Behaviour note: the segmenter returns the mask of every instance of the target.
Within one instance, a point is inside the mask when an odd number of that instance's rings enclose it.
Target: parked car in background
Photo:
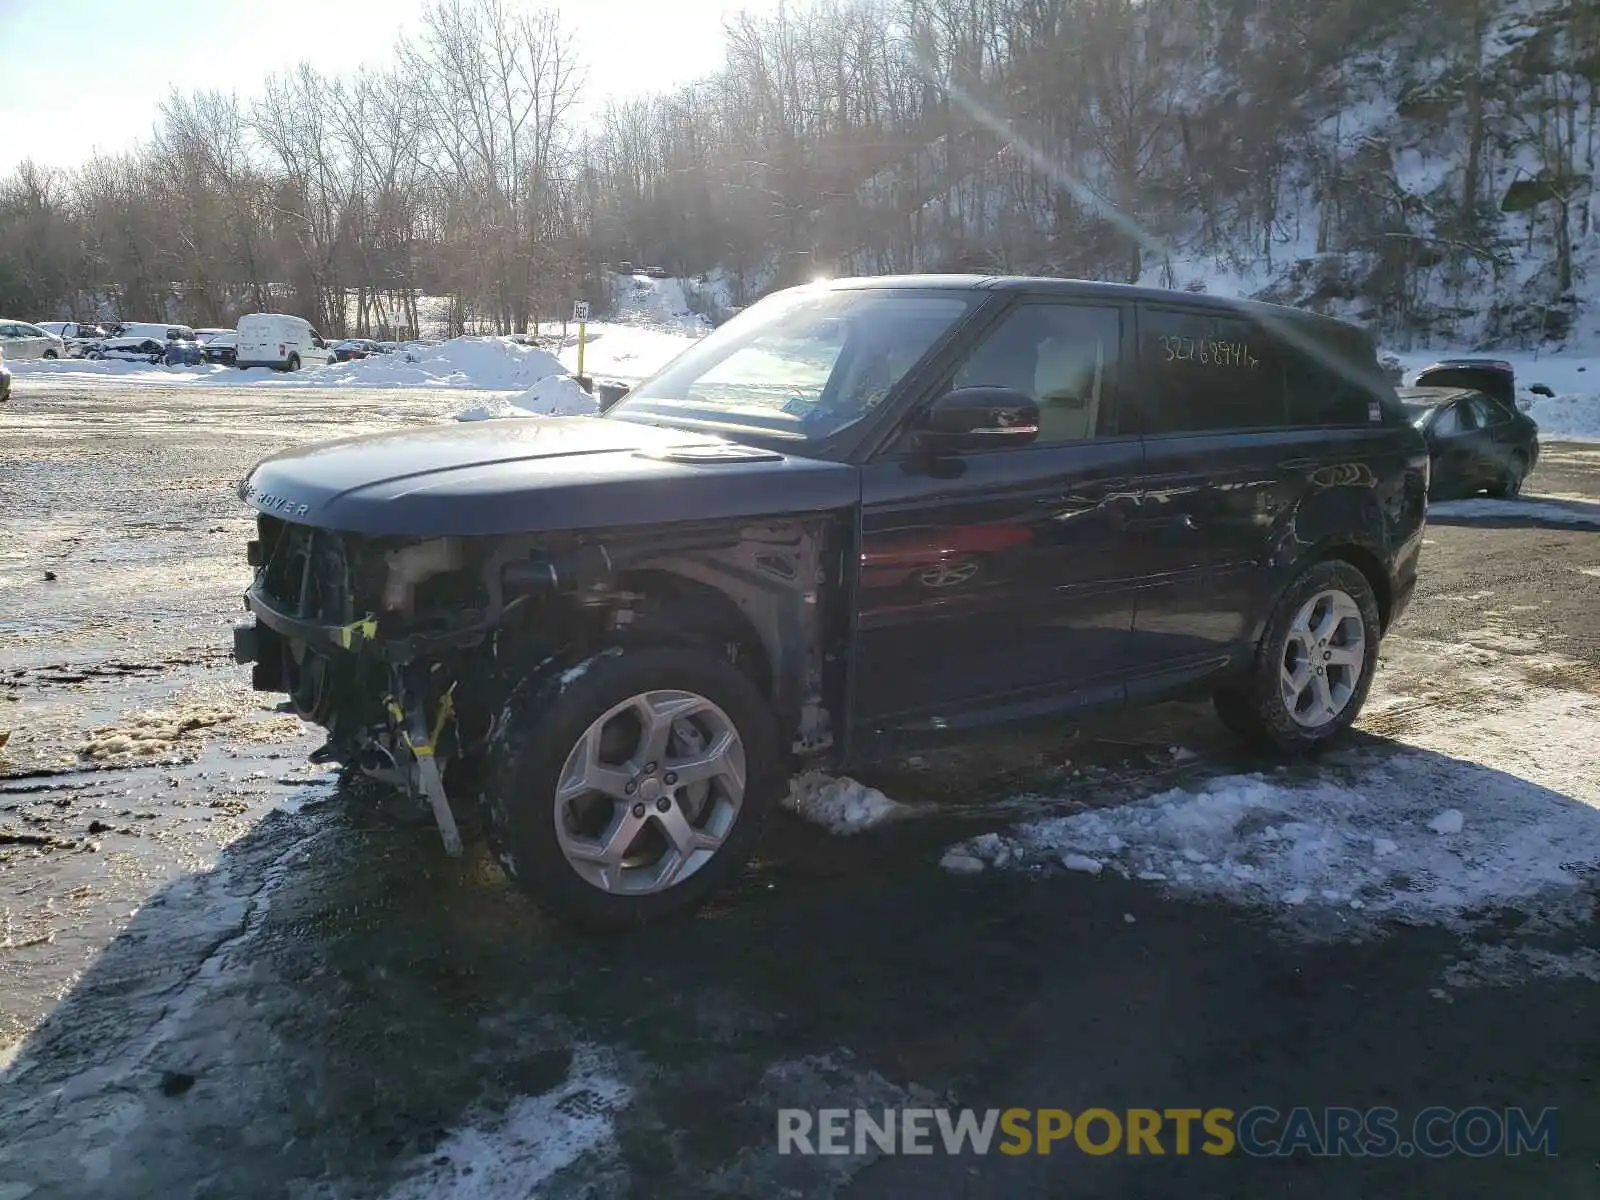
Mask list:
[[[242,368],[263,367],[292,372],[307,366],[325,365],[333,359],[333,351],[311,324],[302,318],[284,314],[250,314],[241,318],[238,327],[238,341],[236,365]]]
[[[196,331],[191,327],[182,324],[139,322],[114,322],[106,327],[109,336],[122,338],[133,337],[149,337],[169,341],[196,341]]]
[[[289,449],[260,463],[239,488],[258,525],[242,556],[258,567],[234,650],[260,691],[289,694],[292,710],[329,731],[317,758],[367,770],[431,804],[448,849],[459,849],[451,797],[477,797],[496,860],[538,902],[579,924],[629,927],[691,909],[736,875],[795,769],[846,770],[954,735],[1209,692],[1225,725],[1274,754],[1308,754],[1344,735],[1366,701],[1382,642],[1413,596],[1425,528],[1428,455],[1362,329],[1298,310],[1202,295],[1062,280],[910,277],[845,281],[779,292],[700,341],[600,415],[396,431]]]
[[[225,365],[232,365],[236,362],[237,334],[235,330],[198,330],[198,334],[202,335],[200,343],[204,360],[209,363]]]
[[[197,339],[180,339],[167,340],[167,350],[163,360],[167,366],[192,366],[202,364],[205,360],[202,343]]]
[[[1436,499],[1473,495],[1484,490],[1494,497],[1516,497],[1539,460],[1538,426],[1530,416],[1484,391],[1458,387],[1411,387],[1398,390],[1408,416],[1423,434],[1429,447],[1431,475],[1430,497]]]
[[[670,274],[665,268],[658,266],[652,266],[644,269],[644,274],[649,277],[655,279],[662,279],[669,278]]]
[[[160,364],[166,361],[169,344],[166,340],[143,336],[106,338],[98,343],[87,357],[95,360],[134,361]]]
[[[33,324],[0,318],[0,348],[11,360],[62,359],[68,356],[66,346],[62,338]]]
[[[1418,370],[1411,386],[1422,388],[1474,389],[1487,395],[1509,409],[1516,409],[1516,384],[1513,364],[1502,360],[1481,358],[1457,358],[1438,361]]]
[[[107,332],[97,324],[70,322],[35,322],[34,324],[62,339],[65,345],[67,357],[81,358],[85,356],[91,345],[107,336]]]
[[[12,375],[6,364],[3,349],[0,349],[0,404],[9,401],[12,383]]]
[[[353,338],[334,343],[331,348],[335,362],[344,362],[363,359],[372,355],[384,354],[393,352],[382,343],[371,339]]]

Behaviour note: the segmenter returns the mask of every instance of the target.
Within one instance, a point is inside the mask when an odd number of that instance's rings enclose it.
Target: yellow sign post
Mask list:
[[[586,333],[586,325],[589,314],[589,303],[582,301],[575,301],[573,308],[573,319],[578,325],[578,347],[576,376],[581,380],[584,376],[584,364]]]

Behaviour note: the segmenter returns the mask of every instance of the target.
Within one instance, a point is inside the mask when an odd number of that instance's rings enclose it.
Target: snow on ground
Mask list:
[[[503,1197],[531,1195],[534,1189],[586,1155],[615,1153],[616,1143],[613,1115],[631,1101],[630,1089],[616,1077],[616,1068],[608,1053],[596,1046],[574,1045],[570,1076],[559,1086],[542,1094],[517,1100],[491,1128],[470,1127],[451,1132],[426,1158],[420,1168],[388,1193],[388,1200],[455,1198],[462,1200],[499,1200]]]
[[[1582,498],[1562,499],[1543,497],[1537,499],[1503,499],[1475,498],[1429,503],[1428,514],[1430,520],[1443,518],[1454,521],[1491,520],[1516,520],[1600,529],[1600,503]]]
[[[438,388],[522,391],[551,375],[566,372],[556,357],[544,350],[498,337],[468,337],[350,362],[307,368],[291,374],[263,368],[240,369],[218,365],[180,367],[101,360],[28,361],[11,364],[17,376],[79,381],[111,377],[119,383],[139,384],[293,387]]]
[[[812,770],[792,778],[784,806],[805,818],[838,834],[849,835],[910,814],[911,809],[878,791],[847,777],[835,778]]]
[[[706,320],[692,311],[681,281],[675,278],[655,279],[642,275],[619,277],[616,282],[614,317],[619,324],[651,329],[688,338],[703,336],[711,328]]]
[[[636,276],[616,278],[616,303],[612,320],[588,325],[582,373],[597,379],[613,379],[632,384],[651,376],[710,330],[709,321],[692,311],[681,280]],[[561,363],[570,371],[577,374],[577,330],[569,327],[560,352]]]
[[[1347,748],[1319,758],[1314,776],[1285,766],[1268,773],[1231,774],[1101,807],[1036,820],[952,846],[942,864],[955,873],[973,873],[989,867],[1058,867],[1095,875],[1107,872],[1147,882],[1176,897],[1220,899],[1288,914],[1312,911],[1339,927],[1361,929],[1382,921],[1463,925],[1476,914],[1507,908],[1531,911],[1574,906],[1587,915],[1590,882],[1600,870],[1600,772],[1595,771],[1594,732],[1600,725],[1600,699],[1583,691],[1527,687],[1493,668],[1500,656],[1482,646],[1486,638],[1464,635],[1463,647],[1436,645],[1437,656],[1456,659],[1451,682],[1487,698],[1464,710],[1407,696],[1375,696],[1362,721],[1380,728],[1387,717],[1410,717],[1410,729],[1385,748]],[[1574,666],[1550,660],[1552,671]]]
[[[651,328],[606,322],[588,325],[588,343],[585,348],[583,373],[597,380],[612,379],[631,384],[639,382],[655,373],[697,341],[698,337]],[[560,361],[564,369],[575,374],[578,370],[576,328],[570,330],[559,352]]]

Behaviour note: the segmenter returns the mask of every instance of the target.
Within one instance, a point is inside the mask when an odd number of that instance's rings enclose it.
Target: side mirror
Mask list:
[[[1039,409],[1031,397],[1017,390],[999,387],[969,387],[954,390],[934,402],[913,434],[913,447],[922,453],[953,454],[1032,443],[1039,431]]]

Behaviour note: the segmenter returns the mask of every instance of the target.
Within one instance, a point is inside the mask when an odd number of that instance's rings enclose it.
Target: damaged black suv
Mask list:
[[[738,315],[598,417],[504,420],[401,431],[310,446],[264,460],[240,487],[260,520],[236,657],[329,736],[321,755],[395,783],[431,806],[449,851],[461,846],[452,804],[479,804],[488,836],[511,878],[558,915],[593,927],[635,923],[691,908],[736,873],[797,765],[841,768],[955,734],[1192,694],[1210,694],[1227,724],[1272,752],[1308,752],[1353,722],[1369,688],[1382,634],[1403,612],[1415,584],[1428,487],[1428,454],[1362,331],[1322,317],[1249,302],[1073,281],[926,276],[832,282],[781,292]]]

